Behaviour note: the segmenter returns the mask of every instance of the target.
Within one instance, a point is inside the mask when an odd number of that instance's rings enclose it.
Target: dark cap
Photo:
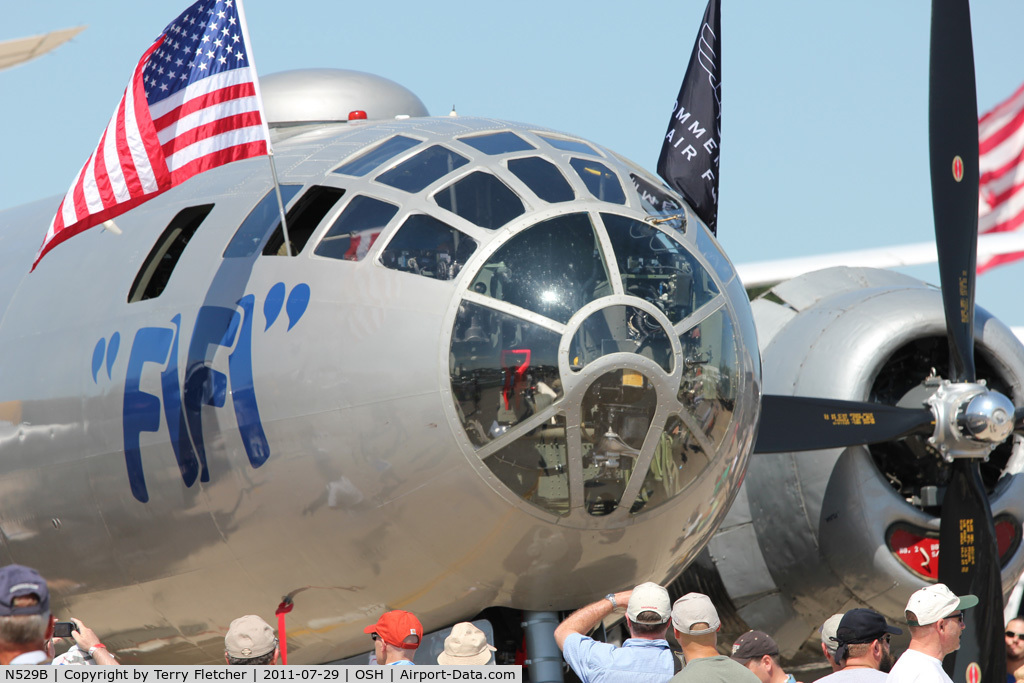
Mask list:
[[[0,568],[0,616],[31,615],[49,614],[49,594],[46,582],[34,569],[20,565],[13,564]],[[36,595],[39,603],[18,607],[12,606],[15,598],[28,595]]]
[[[761,631],[751,630],[739,637],[733,645],[731,657],[735,660],[747,660],[761,657],[765,655],[779,655],[779,649],[775,641],[767,634]]]
[[[902,630],[886,623],[884,616],[876,611],[865,608],[857,608],[847,611],[844,615],[837,628],[836,637],[838,644],[835,657],[836,661],[842,663],[846,658],[849,645],[854,644],[869,643],[881,638],[887,633],[898,635],[902,634]]]
[[[857,608],[846,612],[840,622],[836,634],[837,641],[841,644],[869,643],[880,638],[886,633],[901,635],[903,630],[886,623],[885,617],[873,609]]]

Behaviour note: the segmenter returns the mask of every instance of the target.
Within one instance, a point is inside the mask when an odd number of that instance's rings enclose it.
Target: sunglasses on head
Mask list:
[[[1013,631],[1007,630],[1004,635],[1008,638],[1015,638],[1024,640],[1024,633],[1018,633]]]

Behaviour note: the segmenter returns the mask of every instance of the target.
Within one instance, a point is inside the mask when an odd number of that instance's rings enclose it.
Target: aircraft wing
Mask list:
[[[85,25],[76,27],[54,31],[44,34],[4,41],[0,41],[0,70],[12,67],[31,60],[55,48],[71,39],[85,28]]]
[[[836,266],[884,268],[889,269],[937,262],[937,253],[934,241],[842,252],[789,259],[762,261],[737,265],[737,271],[746,289],[772,286],[808,272]],[[979,235],[977,262],[982,263],[992,256],[1024,251],[1024,232],[1008,232]]]

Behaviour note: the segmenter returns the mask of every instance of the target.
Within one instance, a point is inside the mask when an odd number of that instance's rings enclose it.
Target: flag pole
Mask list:
[[[255,77],[252,79],[267,147],[267,153],[271,171],[272,179],[278,204],[286,252],[287,256],[292,256],[291,243],[287,225],[285,211],[270,138],[269,129],[261,95],[259,80],[254,58],[252,46],[248,31],[242,0],[234,0],[238,11],[240,27],[249,57],[249,66]]]

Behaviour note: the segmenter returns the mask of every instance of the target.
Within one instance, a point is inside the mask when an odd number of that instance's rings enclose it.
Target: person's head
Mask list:
[[[246,615],[232,621],[225,636],[225,662],[230,665],[268,665],[275,664],[278,656],[278,641],[272,628],[263,619],[255,615]]]
[[[423,628],[417,617],[410,612],[402,610],[392,610],[381,615],[376,623],[364,628],[364,632],[371,635],[374,642],[375,654],[378,664],[385,664],[400,660],[412,660],[416,650],[419,646],[423,635]]]
[[[836,637],[836,631],[844,613],[837,613],[828,618],[822,625],[820,629],[822,653],[834,671],[838,671],[843,667],[835,662],[835,655],[838,644]]]
[[[770,683],[774,680],[784,679],[785,675],[780,664],[780,653],[776,642],[767,634],[761,631],[752,630],[743,634],[734,642],[731,652],[731,658],[744,666],[756,675],[762,683]]]
[[[963,611],[978,604],[978,599],[975,595],[956,596],[945,584],[938,583],[921,589],[912,594],[906,607],[905,615],[910,628],[912,643],[930,644],[944,656],[959,649],[961,634],[964,628]]]
[[[437,663],[443,665],[485,665],[489,663],[496,648],[488,643],[484,632],[469,622],[462,622],[453,626],[450,634],[445,638],[443,651],[437,656]]]
[[[1012,618],[1006,625],[1005,642],[1007,655],[1010,660],[1019,660],[1024,659],[1024,618]]]
[[[685,648],[691,644],[714,648],[717,642],[717,632],[721,625],[717,611],[707,595],[691,592],[677,599],[672,608],[671,619],[676,640]]]
[[[24,648],[25,651],[40,649],[46,639],[50,623],[49,592],[46,582],[35,570],[24,566],[11,564],[0,569],[0,641],[12,649]]]
[[[872,609],[858,608],[846,612],[839,623],[836,636],[838,643],[835,659],[843,666],[855,663],[860,666],[866,666],[887,672],[895,662],[891,652],[890,641],[891,635],[902,635],[902,630],[886,623],[884,616]]]
[[[627,624],[632,637],[653,639],[662,638],[667,630],[671,611],[671,603],[669,595],[665,588],[652,582],[648,582],[639,585],[634,588],[629,599],[626,612]]]

